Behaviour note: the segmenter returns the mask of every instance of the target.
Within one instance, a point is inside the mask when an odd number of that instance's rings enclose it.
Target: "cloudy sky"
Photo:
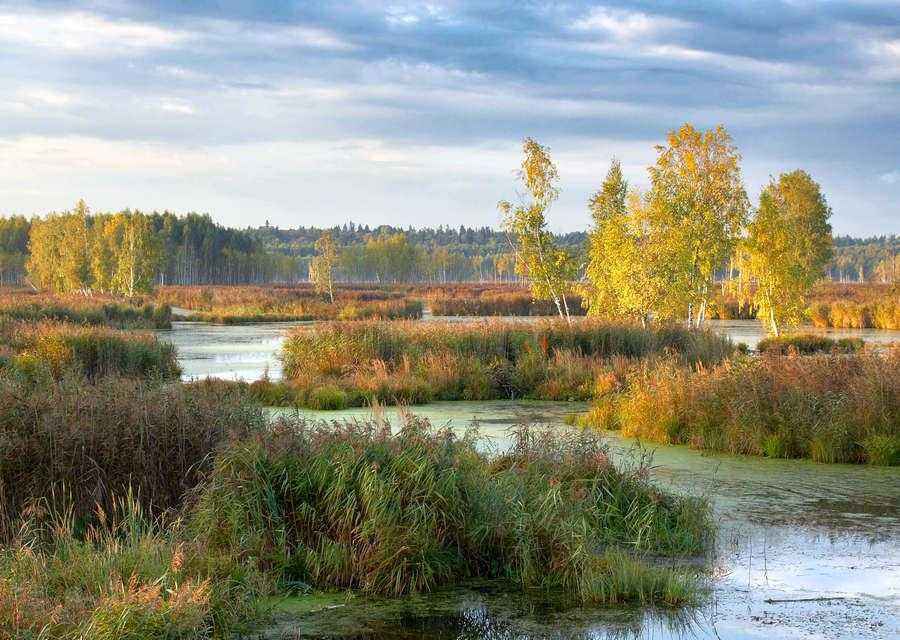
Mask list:
[[[227,225],[328,225],[348,221],[410,225],[497,224],[496,201],[514,196],[520,140],[528,134],[551,147],[562,177],[563,196],[550,214],[554,230],[586,229],[586,200],[602,179],[612,157],[619,157],[632,184],[646,186],[646,168],[667,131],[688,120],[701,128],[724,123],[742,152],[745,181],[753,198],[769,176],[801,166],[819,180],[834,211],[834,231],[856,235],[900,233],[900,2],[863,2],[512,2],[181,2],[0,2],[0,212],[29,214],[69,207],[81,196],[95,209],[142,208],[208,212]]]

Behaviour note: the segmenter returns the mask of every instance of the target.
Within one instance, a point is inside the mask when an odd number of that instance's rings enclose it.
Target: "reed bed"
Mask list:
[[[688,573],[645,562],[644,555],[678,557],[703,553],[712,530],[706,502],[664,494],[648,483],[643,465],[622,472],[610,463],[605,446],[591,433],[563,434],[524,428],[517,432],[513,448],[499,457],[483,453],[473,432],[462,438],[409,417],[401,431],[393,435],[388,425],[377,421],[321,424],[291,422],[277,425],[272,435],[238,445],[219,458],[217,466],[199,502],[193,523],[204,544],[218,554],[235,554],[276,577],[280,584],[327,589],[354,589],[370,594],[395,596],[427,591],[473,577],[503,578],[524,588],[559,589],[584,602],[651,602],[679,605],[696,598],[696,584]]]
[[[805,315],[806,321],[819,328],[834,328],[900,330],[900,291],[896,285],[820,283],[813,288],[808,297],[809,302]],[[756,319],[756,308],[751,304],[740,301],[733,296],[719,295],[710,306],[709,313],[711,318],[728,320],[737,319]]]
[[[900,465],[900,350],[894,349],[885,354],[869,353],[786,356],[768,354],[758,357],[741,357],[718,366],[694,370],[671,361],[644,364],[629,375],[627,380],[600,393],[593,408],[581,421],[586,425],[607,429],[620,429],[624,435],[665,443],[687,444],[695,448],[780,458],[808,458],[818,462],[842,462],[887,465]]]
[[[102,326],[73,324],[64,322],[44,321],[33,323],[0,319],[0,362],[6,375],[16,375],[31,378],[58,378],[67,373],[76,373],[93,380],[108,375],[153,379],[174,379],[180,375],[175,349],[171,344],[159,340],[155,334],[118,330]]]
[[[80,525],[69,511],[31,513],[8,546],[0,547],[0,640],[146,640],[164,638],[168,640],[200,640],[232,638],[235,631],[247,631],[248,623],[261,618],[257,598],[266,593],[266,579],[229,563],[229,558],[214,557],[187,537],[180,522],[149,518],[131,496],[126,495],[107,511],[100,511],[95,523]]]
[[[807,313],[813,325],[822,328],[846,328],[859,329],[870,328],[890,330],[900,329],[900,294],[895,293],[893,297],[871,302],[838,301],[830,302],[818,302],[811,305]]]
[[[768,337],[760,341],[757,346],[758,352],[785,355],[794,353],[807,355],[817,353],[854,353],[864,348],[865,344],[861,338],[850,337],[835,339],[825,336],[814,334],[794,334],[774,337]]]
[[[417,404],[435,400],[478,400],[516,398],[567,400],[590,399],[595,378],[606,373],[610,357],[641,358],[653,354],[674,353],[688,362],[718,363],[734,350],[729,341],[709,332],[695,332],[672,326],[650,329],[585,320],[569,325],[560,321],[512,322],[491,321],[453,324],[397,322],[335,323],[299,328],[288,335],[282,350],[286,385],[264,381],[250,386],[263,402],[304,406],[318,409],[365,405],[373,402]]]
[[[420,301],[406,300],[360,301],[342,301],[331,304],[316,299],[294,303],[279,303],[271,305],[243,305],[218,308],[214,311],[193,313],[187,320],[208,322],[219,324],[243,324],[263,322],[280,322],[326,320],[380,320],[413,319],[422,318],[423,306]]]
[[[0,318],[29,322],[55,321],[91,325],[105,326],[122,329],[166,329],[171,327],[171,310],[168,305],[145,302],[140,298],[130,302],[103,296],[57,295],[20,291],[0,294]]]
[[[343,288],[336,291],[334,304],[308,286],[280,287],[244,286],[217,286],[213,287],[162,287],[156,294],[158,300],[193,311],[188,320],[211,322],[219,324],[242,324],[263,322],[311,321],[315,320],[412,319],[421,318],[423,310],[421,301],[405,297],[401,291],[383,290],[371,288]]]
[[[509,289],[489,290],[459,291],[444,292],[439,290],[428,299],[428,304],[433,316],[555,316],[559,313],[551,300],[535,300],[529,290]],[[568,296],[567,301],[570,314],[580,316],[586,315],[586,309],[580,296]]]
[[[185,494],[192,489],[211,465],[213,452],[226,440],[264,426],[263,414],[225,386],[209,383],[186,386],[177,383],[160,385],[132,379],[107,377],[90,384],[79,378],[66,377],[58,381],[32,383],[0,377],[0,492],[0,542],[15,533],[15,523],[27,509],[68,506],[77,523],[90,520],[95,509],[112,510],[115,500],[130,490],[150,515],[180,507]]]
[[[625,468],[614,467],[602,442],[591,432],[562,434],[525,427],[518,428],[511,451],[486,451],[474,430],[461,438],[409,416],[398,434],[378,420],[326,424],[286,418],[265,429],[262,411],[216,383],[158,386],[111,380],[85,388],[59,384],[31,397],[0,381],[0,403],[13,409],[0,427],[3,459],[14,463],[0,467],[0,494],[5,515],[0,557],[0,639],[63,640],[141,638],[228,638],[265,614],[260,604],[266,596],[312,589],[353,589],[370,595],[404,595],[476,577],[504,579],[513,588],[554,590],[579,602],[678,605],[696,602],[703,590],[698,572],[679,560],[707,552],[714,532],[708,505],[703,499],[666,494],[648,481],[646,461],[636,460]]]
[[[282,286],[277,285],[261,286],[250,285],[170,286],[159,287],[155,293],[155,298],[158,302],[199,311],[212,311],[217,308],[247,305],[274,305],[287,302],[308,301],[324,301],[323,296],[315,291],[312,285]],[[364,302],[400,299],[405,297],[403,290],[383,287],[360,285],[350,286],[342,285],[337,287],[335,293],[337,299]]]

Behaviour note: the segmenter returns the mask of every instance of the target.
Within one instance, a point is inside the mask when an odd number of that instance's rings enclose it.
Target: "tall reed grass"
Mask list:
[[[335,303],[330,303],[308,286],[282,287],[236,286],[218,286],[214,287],[170,287],[159,289],[156,299],[193,311],[189,320],[210,322],[220,324],[241,324],[263,322],[311,321],[315,320],[412,319],[422,318],[423,302],[405,297],[402,292],[366,288],[337,290]]]
[[[102,326],[83,325],[49,321],[34,323],[13,321],[0,319],[0,360],[7,375],[20,375],[28,378],[59,377],[66,373],[75,372],[92,379],[110,375],[142,378],[173,379],[180,375],[175,348],[169,343],[158,339],[154,334],[117,330]]]
[[[773,337],[768,337],[760,341],[756,347],[759,352],[786,355],[790,353],[808,354],[819,353],[852,353],[861,350],[866,345],[861,338],[850,337],[835,339],[825,336],[813,334],[792,334]]]
[[[551,300],[535,300],[529,290],[504,288],[496,290],[454,290],[447,292],[439,290],[428,298],[428,303],[433,315],[440,316],[555,316],[559,313]],[[587,313],[580,296],[568,296],[567,301],[571,315],[583,316]]]
[[[214,453],[224,441],[264,427],[265,420],[262,412],[225,387],[212,382],[185,386],[178,384],[157,385],[127,378],[102,378],[93,383],[70,377],[48,382],[26,382],[0,377],[0,542],[13,536],[19,516],[36,505],[57,510],[68,504],[77,524],[89,521],[98,506],[105,511],[112,508],[115,500],[130,489],[150,516],[180,506],[185,496],[211,466]]]
[[[266,593],[266,580],[228,562],[228,558],[215,557],[184,536],[180,522],[148,518],[138,502],[126,495],[108,510],[99,511],[93,523],[81,526],[71,511],[32,513],[24,520],[13,541],[0,549],[0,640],[200,640],[233,638],[234,631],[248,628],[246,623],[260,619],[256,598]]]
[[[676,326],[651,329],[585,320],[570,325],[557,321],[530,322],[420,323],[333,323],[300,328],[290,333],[282,348],[285,376],[290,379],[289,385],[277,385],[264,381],[254,386],[260,397],[315,408],[337,408],[362,405],[375,401],[415,404],[436,400],[528,398],[567,400],[591,398],[595,379],[606,373],[610,357],[638,358],[670,352],[689,362],[717,363],[733,351],[730,341],[708,332],[694,332]]]
[[[356,589],[370,594],[397,595],[420,592],[475,576],[504,578],[524,588],[560,589],[585,602],[652,602],[676,605],[694,600],[697,584],[688,572],[646,562],[643,554],[672,557],[702,553],[707,547],[712,527],[704,501],[663,494],[648,482],[643,466],[622,472],[612,465],[603,444],[588,432],[565,435],[521,429],[511,450],[496,458],[481,452],[472,433],[461,439],[413,418],[396,434],[379,422],[331,424],[287,423],[276,425],[273,435],[240,444],[221,456],[198,504],[193,525],[204,544],[219,554],[232,554],[277,577],[282,587]]]
[[[740,357],[716,367],[693,369],[668,361],[639,366],[624,384],[600,396],[583,421],[586,425],[621,430],[624,435],[666,443],[687,444],[695,448],[780,458],[809,458],[818,462],[848,462],[887,465],[900,464],[900,350],[895,349],[885,354],[871,353],[836,355]]]
[[[130,302],[108,297],[98,296],[54,295],[18,291],[0,295],[0,318],[31,322],[53,321],[92,325],[99,325],[122,329],[166,329],[171,327],[171,308],[164,304],[145,303],[140,299]]]

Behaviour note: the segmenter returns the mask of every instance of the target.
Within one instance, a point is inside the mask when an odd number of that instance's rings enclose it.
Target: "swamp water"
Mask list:
[[[522,596],[490,583],[440,591],[432,595],[382,601],[331,596],[280,602],[275,624],[248,637],[258,638],[456,639],[617,639],[732,638],[736,639],[853,638],[900,638],[900,469],[703,454],[680,447],[652,446],[654,480],[671,489],[709,496],[720,528],[707,601],[699,608],[672,612],[641,608],[591,608]],[[224,327],[176,322],[173,329],[160,334],[178,347],[185,377],[215,376],[253,380],[267,369],[274,378],[279,374],[276,354],[287,324]],[[476,420],[482,433],[502,449],[510,426],[525,422],[563,427],[566,414],[586,408],[580,403],[497,401],[438,403],[412,408],[437,426],[447,425],[462,430]],[[328,412],[301,411],[312,419],[337,419],[369,416],[367,409]],[[609,433],[613,454],[625,460],[636,454],[634,442]],[[399,423],[398,411],[385,408],[384,417]]]

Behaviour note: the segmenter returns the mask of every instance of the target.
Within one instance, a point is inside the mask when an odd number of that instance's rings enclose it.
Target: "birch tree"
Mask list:
[[[832,239],[831,228],[828,222],[831,212],[818,184],[805,171],[797,170],[771,181],[761,194],[759,207],[749,227],[742,253],[743,270],[752,282],[752,299],[758,310],[758,316],[772,334],[779,335],[784,325],[796,325],[801,322],[806,304],[806,296],[814,283],[825,274],[825,269],[832,257]]]
[[[523,160],[518,175],[529,196],[517,205],[502,200],[498,206],[516,258],[516,272],[530,281],[533,296],[537,299],[549,299],[553,301],[561,318],[571,323],[571,318],[566,296],[576,272],[576,266],[572,257],[567,251],[558,247],[553,236],[547,229],[546,213],[558,197],[558,171],[549,154],[549,150],[530,137],[523,141]]]
[[[680,308],[690,326],[702,326],[713,291],[713,280],[716,270],[723,268],[734,251],[747,218],[749,206],[740,171],[740,157],[728,133],[722,125],[704,132],[686,123],[680,129],[669,133],[666,145],[657,146],[658,156],[655,165],[649,168],[651,187],[648,197],[648,222],[652,243],[664,270],[661,274],[667,282],[668,296],[660,313],[670,315]]]

